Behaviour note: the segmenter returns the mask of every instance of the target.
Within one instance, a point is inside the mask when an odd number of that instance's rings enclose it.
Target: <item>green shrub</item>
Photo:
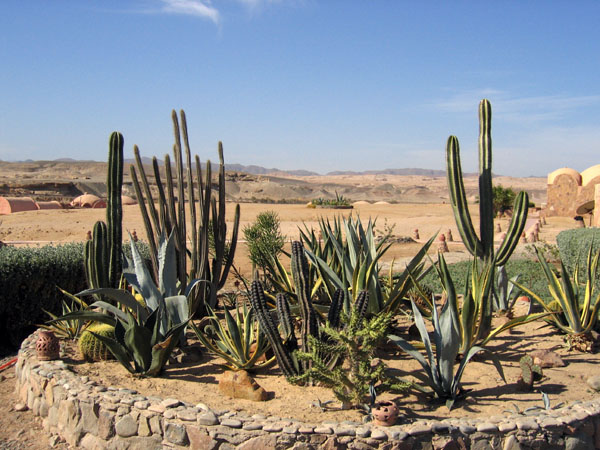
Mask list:
[[[280,230],[280,222],[278,214],[274,211],[266,211],[257,215],[255,222],[243,229],[243,233],[246,240],[250,259],[254,265],[264,270],[271,266],[271,258],[277,258],[282,251],[285,239]]]
[[[593,242],[593,253],[600,251],[600,230],[593,228],[580,228],[562,231],[558,234],[556,240],[562,262],[570,273],[572,273],[579,259],[581,274],[585,274],[587,268],[586,259],[590,244]],[[581,280],[584,282],[587,280]]]
[[[548,302],[551,298],[543,271],[538,262],[526,259],[519,259],[513,258],[508,261],[506,268],[509,279],[519,274],[519,283],[529,288]],[[471,268],[472,260],[449,264],[448,267],[458,295],[464,293],[468,275]],[[430,271],[420,282],[421,285],[435,293],[441,293],[442,289],[440,281],[435,271]]]
[[[493,201],[493,208],[494,216],[501,214],[508,210],[512,210],[516,194],[511,187],[505,188],[501,185],[497,185],[492,187]]]
[[[339,195],[336,190],[335,194],[337,198],[331,199],[319,198],[311,200],[311,205],[315,206],[332,207],[350,207],[351,205],[350,200],[342,195]]]
[[[0,347],[0,354],[14,350],[27,335],[32,332],[36,324],[44,322],[48,319],[43,309],[58,315],[62,312],[62,300],[66,299],[57,287],[76,293],[86,288],[86,281],[83,262],[83,243],[72,243],[59,246],[46,246],[39,248],[21,248],[5,246],[0,249]]]

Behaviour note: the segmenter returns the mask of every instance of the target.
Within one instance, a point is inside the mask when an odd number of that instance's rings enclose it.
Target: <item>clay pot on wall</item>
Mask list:
[[[397,419],[398,415],[398,409],[394,402],[386,401],[384,402],[379,402],[375,404],[372,410],[372,413],[375,424],[381,426],[390,426],[394,425]]]
[[[38,338],[36,342],[36,348],[38,359],[43,361],[59,359],[60,345],[59,341],[52,331],[44,330],[40,330],[38,333]]]

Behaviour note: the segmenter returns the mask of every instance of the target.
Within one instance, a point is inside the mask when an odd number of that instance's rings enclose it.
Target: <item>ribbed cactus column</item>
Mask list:
[[[463,181],[458,140],[455,136],[449,136],[446,147],[447,175],[451,203],[459,232],[468,251],[479,259],[491,262],[495,260],[495,265],[501,266],[505,264],[514,250],[525,225],[529,200],[526,192],[520,192],[515,199],[512,218],[505,238],[495,253],[494,248],[492,173],[491,110],[490,102],[485,98],[479,105],[479,121],[480,125],[479,140],[479,197],[480,219],[480,238],[476,233],[470,215]]]
[[[121,133],[113,132],[110,137],[109,146],[109,154],[107,184],[108,199],[107,204],[107,219],[109,255],[109,284],[111,287],[118,288],[122,271],[122,195],[123,173],[123,137]]]
[[[106,223],[99,221],[94,225],[93,239],[87,242],[84,251],[85,269],[89,287],[94,288],[112,287],[117,288],[121,279],[122,267],[122,203],[123,161],[123,136],[117,132],[112,132],[109,141],[109,150],[107,174],[107,202]]]

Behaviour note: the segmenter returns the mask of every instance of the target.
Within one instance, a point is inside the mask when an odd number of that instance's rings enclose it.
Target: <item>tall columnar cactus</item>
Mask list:
[[[130,165],[132,180],[144,222],[147,236],[152,254],[156,254],[157,240],[163,231],[168,236],[173,229],[175,234],[178,263],[177,271],[181,287],[187,285],[187,278],[208,280],[190,296],[190,312],[195,313],[201,309],[204,301],[212,308],[216,307],[218,290],[223,287],[232,264],[236,248],[239,225],[239,204],[236,207],[231,236],[228,244],[225,216],[225,171],[222,142],[218,143],[219,161],[218,188],[216,198],[213,197],[211,162],[207,161],[204,181],[199,158],[195,157],[196,172],[193,171],[185,113],[181,111],[181,128],[176,114],[173,110],[172,115],[175,140],[173,151],[176,172],[174,177],[172,172],[170,156],[165,155],[165,183],[161,178],[157,159],[153,157],[153,172],[158,192],[158,211],[152,197],[149,181],[142,163],[138,148],[134,147],[136,166]],[[154,256],[152,260],[155,278],[157,275],[158,262]],[[186,217],[189,213],[191,229],[186,229]],[[185,165],[182,154],[182,142],[185,149]],[[191,266],[188,273],[188,253]],[[189,249],[187,243],[188,235],[191,242]],[[194,184],[198,186],[195,194]]]
[[[480,125],[479,140],[479,197],[480,219],[480,238],[476,234],[469,211],[463,182],[458,139],[454,136],[449,136],[446,147],[447,175],[451,203],[457,225],[465,246],[471,254],[482,260],[495,261],[495,265],[500,266],[504,265],[516,247],[526,222],[529,200],[526,192],[520,192],[515,199],[512,218],[504,240],[495,253],[494,246],[492,174],[491,111],[490,101],[483,99],[479,105],[479,121]]]
[[[109,256],[109,283],[110,287],[118,287],[120,281],[122,270],[122,195],[123,173],[123,136],[117,132],[113,132],[110,137],[109,148],[110,146],[109,154],[107,184],[107,220]]]
[[[106,222],[98,221],[94,226],[92,240],[87,242],[84,251],[85,269],[89,287],[93,289],[100,288],[118,288],[122,272],[122,197],[123,169],[123,136],[117,132],[112,132],[109,141],[109,150],[107,174],[107,199]]]

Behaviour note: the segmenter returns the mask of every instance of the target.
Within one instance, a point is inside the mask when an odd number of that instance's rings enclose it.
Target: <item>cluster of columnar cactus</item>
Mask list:
[[[170,235],[172,230],[175,234],[178,263],[177,269],[180,286],[186,286],[188,279],[197,279],[208,280],[208,283],[194,292],[190,307],[192,313],[198,309],[204,300],[211,308],[216,307],[218,290],[223,287],[232,264],[236,246],[239,226],[239,204],[236,208],[230,243],[227,246],[227,229],[225,219],[225,173],[222,142],[217,145],[220,159],[217,195],[213,198],[211,162],[207,160],[204,181],[198,156],[195,157],[195,174],[193,173],[185,113],[181,110],[181,129],[175,110],[172,114],[175,135],[174,156],[176,175],[172,173],[170,156],[165,154],[165,183],[161,177],[157,158],[153,157],[153,172],[158,192],[158,210],[152,197],[149,181],[142,163],[138,147],[133,147],[137,166],[131,165],[130,170],[134,188],[141,211],[151,252],[155,276],[157,276],[158,264],[156,253],[158,239],[161,234]],[[186,217],[189,213],[191,230],[186,230]],[[182,153],[182,140],[185,148],[185,171]],[[188,250],[187,241],[189,235],[192,247]],[[189,256],[191,268],[187,271],[187,260]]]

